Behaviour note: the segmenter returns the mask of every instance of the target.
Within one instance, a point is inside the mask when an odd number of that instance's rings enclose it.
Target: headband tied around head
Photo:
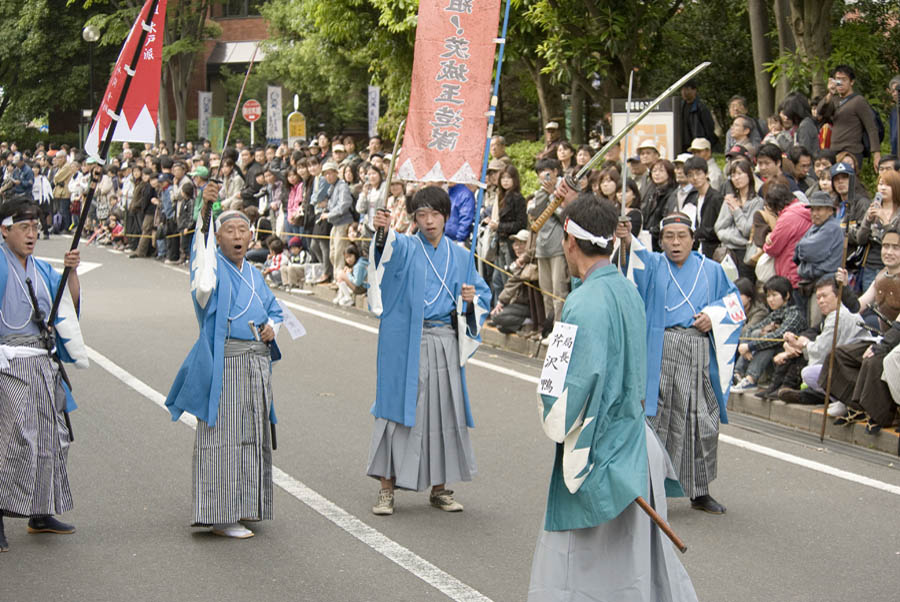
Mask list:
[[[687,226],[693,234],[693,225],[690,219],[687,215],[682,214],[673,214],[665,217],[662,222],[662,229],[669,225],[679,224]]]
[[[31,221],[39,219],[39,218],[34,212],[30,211],[24,211],[26,212],[21,212],[13,216],[8,216],[0,222],[0,226],[4,226],[9,227],[16,223],[27,221]]]
[[[219,215],[219,216],[216,220],[216,230],[220,229],[224,223],[233,219],[239,219],[245,222],[249,228],[251,224],[249,217],[241,211],[233,210],[228,210]]]
[[[595,245],[605,249],[608,246],[612,239],[608,237],[603,237],[592,234],[575,222],[570,218],[566,218],[563,230],[577,239],[588,241]]]

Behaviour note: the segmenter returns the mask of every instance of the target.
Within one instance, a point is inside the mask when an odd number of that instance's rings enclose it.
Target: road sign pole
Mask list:
[[[251,148],[255,147],[254,132],[254,126],[255,122],[251,121],[250,124],[250,144]]]

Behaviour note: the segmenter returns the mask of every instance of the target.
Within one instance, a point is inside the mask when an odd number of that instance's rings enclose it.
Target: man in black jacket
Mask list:
[[[682,103],[680,116],[681,146],[681,152],[687,152],[692,140],[696,138],[706,138],[714,149],[718,147],[718,139],[715,133],[714,121],[708,108],[698,97],[696,80],[690,79],[681,88]]]
[[[724,198],[722,193],[711,187],[708,176],[708,164],[702,157],[694,156],[685,161],[684,169],[689,181],[697,192],[696,203],[696,211],[693,216],[695,233],[695,245],[699,244],[702,253],[711,259],[720,243],[715,230],[715,223],[719,215]]]

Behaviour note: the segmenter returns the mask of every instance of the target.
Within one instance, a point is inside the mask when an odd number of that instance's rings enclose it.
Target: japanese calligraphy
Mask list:
[[[459,63],[453,59],[440,62],[441,70],[436,77],[436,81],[447,80],[451,80],[461,82],[467,82],[468,67],[463,63]]]
[[[469,49],[469,40],[461,37],[452,36],[444,39],[444,45],[447,50],[448,51],[440,55],[441,58],[451,58],[455,57],[461,59],[466,59],[470,58]]]
[[[446,106],[441,106],[436,110],[430,123],[431,126],[436,128],[447,127],[461,129],[463,120],[462,109],[456,110]]]
[[[449,0],[449,5],[443,10],[450,12],[455,12],[459,13],[472,14],[472,8],[473,0]]]
[[[435,102],[442,102],[454,104],[464,104],[464,100],[456,97],[460,95],[461,85],[444,83],[445,84],[441,84],[442,90],[439,96],[434,99]]]
[[[431,138],[426,148],[433,148],[439,151],[455,150],[455,148],[459,132],[445,130],[438,128],[433,128],[431,134]]]
[[[572,358],[572,353],[577,331],[577,325],[560,322],[556,322],[550,337],[550,341],[543,365],[538,388],[538,393],[556,398],[564,392],[567,372]]]
[[[144,51],[142,57],[145,60],[153,60],[154,56],[153,52],[153,48],[147,47]]]

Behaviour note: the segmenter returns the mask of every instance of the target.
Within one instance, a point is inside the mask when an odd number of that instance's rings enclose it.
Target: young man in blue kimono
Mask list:
[[[723,514],[726,508],[709,494],[709,484],[717,475],[717,446],[720,422],[727,423],[726,405],[733,372],[738,339],[745,317],[736,287],[727,277],[721,265],[692,250],[694,243],[694,232],[690,216],[674,212],[663,219],[660,240],[664,253],[656,253],[646,249],[621,222],[615,233],[628,251],[627,275],[635,284],[644,302],[647,321],[647,372],[645,407],[649,422],[662,441],[674,465],[685,493],[690,497],[693,508],[715,514]]]
[[[212,527],[212,533],[225,537],[248,538],[255,534],[244,523],[273,519],[272,436],[275,419],[271,382],[271,363],[281,357],[274,339],[283,318],[282,311],[261,273],[244,259],[251,239],[250,220],[244,213],[232,210],[223,212],[210,226],[208,235],[201,231],[203,217],[208,211],[204,206],[198,219],[191,259],[191,291],[200,328],[199,338],[182,365],[165,403],[175,421],[185,412],[197,417],[196,436],[193,457],[193,527]],[[210,183],[204,193],[205,205],[216,198],[218,184]]]
[[[478,272],[468,250],[445,237],[444,228],[452,207],[448,194],[439,186],[426,186],[407,202],[407,211],[414,216],[417,232],[410,236],[390,230],[382,247],[374,237],[370,254],[369,301],[372,311],[381,318],[378,343],[376,399],[371,411],[376,418],[366,474],[380,480],[381,488],[373,513],[386,516],[394,512],[394,488],[422,491],[431,486],[430,505],[450,513],[464,510],[445,485],[451,481],[470,481],[477,470],[468,431],[473,425],[463,365],[474,350],[472,344],[488,314],[491,291]],[[373,221],[375,228],[390,228],[389,213],[378,210]]]
[[[67,472],[67,461],[70,439],[65,413],[74,410],[75,406],[56,360],[48,350],[48,345],[54,347],[59,359],[85,369],[88,363],[77,316],[80,299],[80,284],[76,271],[81,259],[78,249],[65,253],[64,265],[72,270],[67,282],[67,294],[63,294],[57,318],[51,331],[43,328],[61,281],[60,275],[45,261],[33,258],[33,253],[40,230],[40,209],[29,202],[8,202],[0,210],[0,231],[4,239],[0,246],[0,553],[8,549],[2,516],[28,518],[28,533],[74,534],[75,527],[60,521],[53,516],[72,510],[73,504]],[[38,313],[34,308],[32,294],[37,301]]]
[[[551,338],[560,337],[557,350],[552,340],[541,378],[538,407],[545,434],[557,444],[544,526],[535,549],[528,602],[568,602],[574,600],[630,602],[696,601],[694,589],[671,543],[634,500],[640,496],[648,500],[661,516],[666,517],[666,478],[674,478],[674,471],[658,439],[646,424],[642,404],[646,378],[645,319],[641,299],[634,287],[610,262],[618,213],[615,206],[586,193],[567,203],[563,215],[563,248],[569,271],[577,280],[565,302],[558,327],[565,327],[566,334],[551,332]]]

